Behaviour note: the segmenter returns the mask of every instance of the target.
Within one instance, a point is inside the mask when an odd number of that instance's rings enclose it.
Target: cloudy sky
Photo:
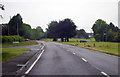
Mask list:
[[[97,19],[101,19],[105,20],[108,24],[111,22],[113,22],[114,25],[118,26],[118,1],[120,0],[1,0],[0,3],[4,4],[5,6],[5,11],[0,10],[0,14],[2,14],[4,18],[2,19],[0,19],[0,23],[8,23],[10,19],[10,15],[12,17],[18,13],[22,16],[24,24],[25,23],[30,24],[32,28],[34,28],[38,26],[40,26],[45,30],[46,27],[47,29],[47,24],[51,22],[53,20],[58,20],[56,21],[62,20],[66,18],[68,18],[72,19],[75,24],[76,24],[78,29],[85,29],[87,33],[88,32],[91,32],[91,28]]]

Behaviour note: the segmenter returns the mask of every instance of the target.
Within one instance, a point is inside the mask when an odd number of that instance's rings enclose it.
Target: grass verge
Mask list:
[[[72,38],[68,40],[71,42],[60,42],[60,40],[57,41],[57,42],[70,45],[84,48],[92,50],[97,51],[108,54],[118,56],[120,56],[120,51],[119,53],[120,47],[119,45],[120,43],[114,42],[96,42],[94,38],[88,39],[82,39],[76,38]],[[79,41],[81,40],[85,40],[88,42],[84,43],[80,43]],[[45,40],[52,41],[52,39],[42,39]],[[94,44],[95,42],[95,47],[93,46]]]
[[[23,54],[25,52],[19,52],[22,51],[29,51],[31,49],[28,48],[0,48],[0,51],[2,49],[2,62],[4,62],[19,55]]]
[[[24,41],[22,42],[18,43],[20,44],[2,44],[2,47],[6,47],[13,46],[26,46],[31,45],[35,45],[39,44],[35,41]]]
[[[107,42],[89,42],[85,43],[73,42],[58,42],[61,43],[70,45],[84,48],[97,51],[109,54],[111,55],[120,56],[120,53],[118,51],[120,48],[118,44],[120,43]],[[95,43],[95,47],[92,45]]]

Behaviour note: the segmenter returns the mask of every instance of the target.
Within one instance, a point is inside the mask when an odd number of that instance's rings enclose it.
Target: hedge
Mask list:
[[[24,38],[20,36],[2,36],[2,43],[11,43],[15,41],[20,41],[18,42],[24,41]]]

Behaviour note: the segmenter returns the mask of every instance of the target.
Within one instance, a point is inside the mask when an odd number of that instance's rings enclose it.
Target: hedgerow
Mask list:
[[[2,36],[2,43],[11,43],[17,41],[19,42],[24,41],[24,38],[20,36]]]

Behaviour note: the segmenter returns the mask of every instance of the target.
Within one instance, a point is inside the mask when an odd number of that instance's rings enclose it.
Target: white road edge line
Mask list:
[[[41,49],[42,51],[45,46],[45,43]]]
[[[80,58],[84,61],[87,62],[87,60],[83,58]]]
[[[105,73],[106,72],[101,72],[102,74],[108,77],[111,77]]]
[[[43,50],[38,57],[30,67],[25,73],[26,74],[28,74],[37,62],[43,53],[45,51]]]

